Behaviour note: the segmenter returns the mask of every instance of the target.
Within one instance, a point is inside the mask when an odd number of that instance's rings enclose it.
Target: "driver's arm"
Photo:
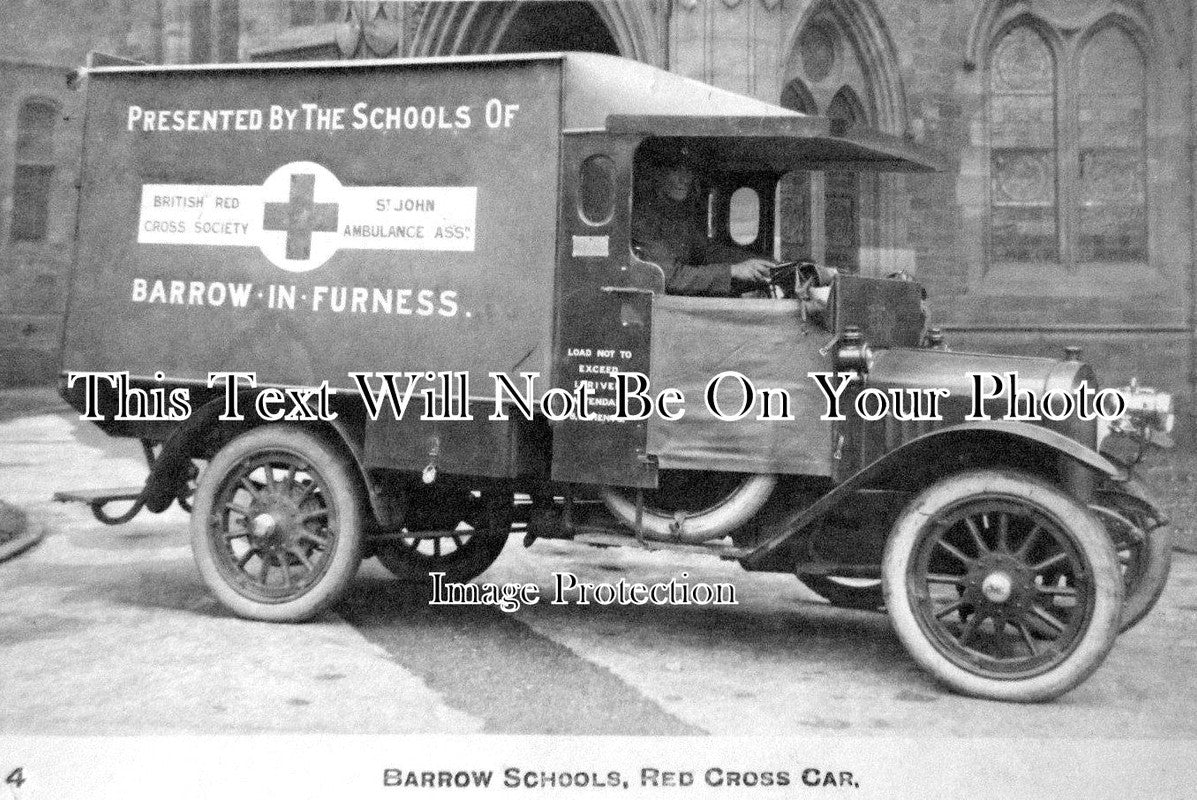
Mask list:
[[[730,263],[684,264],[665,252],[661,258],[646,257],[661,266],[666,278],[666,293],[679,295],[721,297],[737,296],[741,293],[768,283],[771,263],[764,259],[753,257]]]
[[[682,241],[683,253],[674,252],[673,248],[659,237],[644,218],[638,217],[632,227],[633,246],[640,258],[658,264],[664,272],[667,294],[694,296],[723,297],[736,296],[743,292],[768,282],[771,262],[743,249],[710,243],[703,234],[695,233]],[[699,263],[688,263],[696,255]]]
[[[670,269],[664,267],[666,275],[666,294],[717,297],[727,297],[731,295],[733,282],[729,266],[724,264],[702,265],[689,265],[677,263]]]
[[[732,290],[732,279],[730,266],[726,264],[690,264],[684,263],[662,243],[658,241],[646,243],[638,248],[642,257],[659,265],[664,272],[666,293],[676,295],[725,297],[730,295]]]
[[[770,269],[776,265],[774,261],[744,248],[709,241],[704,239],[702,246],[703,258],[706,263],[719,265],[727,268],[731,282],[730,293],[737,294],[768,284],[770,280]]]
[[[644,217],[637,217],[632,226],[632,242],[638,257],[646,261],[656,263],[664,272],[666,293],[676,295],[726,297],[732,293],[732,281],[730,264],[692,264],[684,261],[691,253],[678,253],[662,239]],[[694,247],[682,248],[701,253]]]

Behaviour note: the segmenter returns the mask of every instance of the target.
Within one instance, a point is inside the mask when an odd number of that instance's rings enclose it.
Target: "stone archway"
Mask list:
[[[504,25],[494,47],[495,53],[510,53],[561,50],[595,52],[618,55],[619,51],[613,36],[594,8],[589,3],[549,2],[534,0],[519,3]]]
[[[433,3],[428,5],[415,30],[408,55],[425,56],[578,49],[613,54],[652,63],[658,60],[657,27],[652,11],[645,3],[622,0],[534,0],[512,1],[472,0],[468,2]]]
[[[876,203],[877,185],[872,176],[850,171],[826,171],[824,175],[824,264],[846,272],[858,272],[860,268],[860,247],[876,235],[869,229]],[[862,124],[867,125],[868,113],[851,85],[845,84],[835,94],[824,110],[825,116],[849,129]]]
[[[809,7],[799,18],[786,39],[786,78],[803,77],[816,97],[818,85],[829,79],[831,84],[844,74],[835,72],[851,62],[860,71],[859,85],[853,86],[867,115],[867,123],[876,130],[899,136],[905,135],[909,123],[905,90],[901,79],[896,48],[884,22],[871,0],[820,0]],[[841,84],[853,82],[845,79]]]
[[[784,54],[784,87],[781,104],[801,111],[831,116],[844,124],[868,128],[900,137],[906,135],[909,125],[907,104],[895,47],[885,24],[871,0],[819,0],[806,9],[790,30]],[[795,230],[793,240],[806,240],[806,254],[840,268],[874,276],[914,267],[904,247],[907,236],[902,220],[905,203],[905,180],[902,176],[808,173],[787,184],[793,192],[809,191],[809,202],[792,201],[787,205],[794,210],[806,209],[808,219],[794,218],[787,223]],[[849,213],[851,220],[834,216]]]

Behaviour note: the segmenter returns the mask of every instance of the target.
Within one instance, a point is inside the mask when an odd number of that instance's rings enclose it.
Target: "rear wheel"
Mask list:
[[[444,573],[446,582],[466,582],[480,575],[496,561],[507,542],[510,526],[510,499],[504,507],[503,497],[462,489],[421,486],[410,491],[404,529],[414,534],[441,533],[436,536],[399,537],[379,542],[375,547],[375,556],[397,579],[414,583],[429,583],[433,572]]]
[[[1051,700],[1079,685],[1101,664],[1116,638],[1121,613],[1122,583],[1114,551],[1104,530],[1085,507],[1050,484],[1019,472],[980,469],[947,477],[923,492],[900,514],[887,545],[882,563],[885,600],[895,630],[915,661],[956,692],[991,699],[1026,702]]]
[[[1124,598],[1120,626],[1121,633],[1130,630],[1150,612],[1163,592],[1170,570],[1172,546],[1171,529],[1165,525],[1159,525],[1125,496],[1112,493],[1100,493],[1090,508],[1104,525],[1116,551],[1124,584]]]
[[[363,516],[358,482],[348,457],[332,444],[305,429],[283,425],[267,425],[237,437],[219,451],[202,474],[196,488],[191,523],[193,551],[201,576],[219,600],[238,615],[259,620],[290,622],[308,620],[340,598],[361,562]]]

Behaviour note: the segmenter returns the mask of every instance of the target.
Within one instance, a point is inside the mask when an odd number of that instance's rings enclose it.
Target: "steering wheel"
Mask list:
[[[812,290],[828,286],[835,270],[820,269],[812,260],[795,260],[777,264],[770,271],[770,278],[768,284],[771,296],[788,299],[799,299],[809,302],[813,300]]]
[[[769,277],[765,283],[739,295],[741,298],[762,299],[794,299],[801,298],[802,294],[797,282],[797,272],[800,262],[791,261],[780,263],[771,267]]]

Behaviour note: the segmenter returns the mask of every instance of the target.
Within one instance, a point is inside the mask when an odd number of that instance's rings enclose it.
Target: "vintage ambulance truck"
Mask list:
[[[1067,394],[1095,380],[1081,361],[954,353],[925,328],[922,289],[912,281],[859,274],[834,277],[823,309],[810,279],[777,287],[784,297],[715,298],[667,296],[663,269],[636,249],[630,233],[662,164],[684,162],[698,178],[693,210],[712,242],[731,242],[732,196],[747,187],[757,197],[757,225],[739,244],[762,256],[774,256],[777,183],[790,170],[930,171],[936,160],[902,140],[850,130],[620,58],[572,53],[415,60],[173,67],[95,61],[85,70],[86,106],[77,248],[63,342],[62,395],[110,435],[140,438],[152,468],[144,487],[69,495],[110,523],[179,503],[190,510],[196,564],[213,593],[238,615],[292,622],[312,617],[344,593],[363,558],[376,557],[404,581],[471,580],[495,560],[512,533],[598,545],[706,552],[756,570],[790,572],[835,604],[886,611],[913,658],[953,690],[1021,702],[1054,698],[1097,669],[1120,632],[1148,613],[1169,570],[1166,519],[1124,466],[1099,453],[1096,420],[967,420],[971,371],[1013,374],[1026,390]],[[617,420],[615,375],[635,372],[686,395],[686,414]],[[862,393],[934,389],[945,394],[940,420],[867,419],[851,401]],[[812,371],[847,376],[844,419],[831,419]],[[1159,404],[1114,426],[1133,438],[1166,423],[1168,409]],[[571,418],[555,407],[584,387],[592,393],[592,418]],[[765,417],[740,376],[789,406]],[[415,398],[402,416],[386,398],[391,380]],[[702,402],[713,377],[728,373],[710,392],[720,414]],[[427,390],[439,420],[416,409]]]

